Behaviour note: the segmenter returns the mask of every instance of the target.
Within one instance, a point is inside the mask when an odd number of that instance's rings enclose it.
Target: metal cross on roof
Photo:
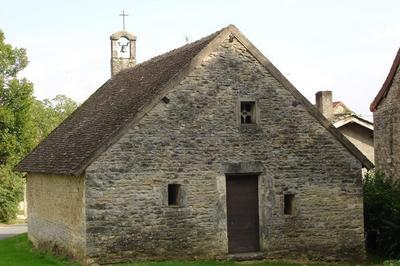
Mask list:
[[[123,20],[123,30],[125,30],[125,17],[129,15],[128,14],[127,15],[123,9],[122,14],[119,14],[119,16],[122,16]]]

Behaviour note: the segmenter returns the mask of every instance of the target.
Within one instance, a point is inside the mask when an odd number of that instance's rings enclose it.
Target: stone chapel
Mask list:
[[[136,37],[125,31],[111,35],[112,53],[112,77],[86,100],[80,107],[19,163],[17,170],[27,173],[28,223],[28,236],[36,247],[69,255],[86,264],[95,263],[101,264],[137,260],[188,259],[215,259],[238,258],[251,254],[261,258],[289,258],[319,260],[340,260],[363,259],[365,255],[363,220],[362,167],[370,168],[374,165],[324,117],[234,25],[225,28],[199,40],[138,64],[135,57]]]

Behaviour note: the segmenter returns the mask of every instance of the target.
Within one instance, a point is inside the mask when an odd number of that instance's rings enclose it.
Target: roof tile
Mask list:
[[[26,172],[78,175],[84,163],[96,152],[98,148],[106,143],[129,121],[145,106],[151,102],[162,90],[165,84],[190,62],[220,31],[218,31],[202,39],[146,61],[131,68],[123,70],[110,79],[93,94],[29,154],[17,165],[16,170]]]

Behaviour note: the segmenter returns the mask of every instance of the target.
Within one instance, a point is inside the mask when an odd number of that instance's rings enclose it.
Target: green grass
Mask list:
[[[75,264],[68,261],[64,258],[57,258],[48,254],[39,252],[34,249],[30,243],[27,238],[27,233],[19,235],[13,237],[2,240],[0,240],[0,266],[36,266],[57,265],[80,265],[75,263]]]
[[[27,238],[27,233],[9,238],[4,240],[0,240],[0,266],[30,266],[63,265],[76,266],[80,264],[69,261],[65,258],[54,257],[52,255],[40,252],[34,249]],[[162,262],[139,262],[124,264],[117,264],[121,266],[289,266],[310,265],[314,266],[321,265],[328,265],[325,263],[321,263],[303,264],[291,262],[271,261],[238,262],[226,261],[164,261]],[[389,266],[396,265],[400,265],[400,261],[388,261],[383,263],[375,261],[367,265],[385,265]],[[351,265],[349,264],[328,264],[333,266],[346,265]]]
[[[62,265],[79,265],[79,264],[70,262],[64,258],[58,258],[48,254],[40,252],[34,249],[27,238],[27,233],[9,238],[4,240],[0,240],[0,266],[28,266]],[[244,262],[210,261],[194,261],[190,262],[186,261],[164,261],[160,262],[139,262],[124,264],[118,264],[125,266],[200,266],[234,266],[232,265],[242,266],[296,266],[301,264],[296,263],[274,262],[275,261],[267,262]],[[318,265],[317,263],[312,265]]]

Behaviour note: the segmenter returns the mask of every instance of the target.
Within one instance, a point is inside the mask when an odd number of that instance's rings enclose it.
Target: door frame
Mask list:
[[[229,250],[229,244],[228,223],[228,212],[227,185],[226,186],[228,177],[250,176],[255,177],[257,181],[257,195],[258,227],[258,250],[252,252],[262,252],[263,248],[262,242],[261,221],[262,221],[261,214],[261,204],[260,200],[261,192],[260,190],[261,188],[260,184],[261,178],[260,179],[261,173],[259,172],[250,172],[248,173],[242,172],[240,173],[225,173],[224,180],[225,178],[225,202],[226,218],[227,248],[228,254],[239,254],[237,253],[230,253]]]

